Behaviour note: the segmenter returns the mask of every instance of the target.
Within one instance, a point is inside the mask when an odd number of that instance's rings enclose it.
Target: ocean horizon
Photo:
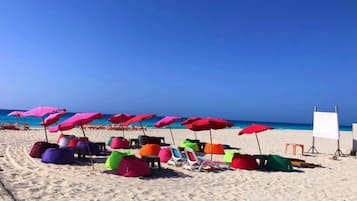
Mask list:
[[[312,124],[302,123],[277,122],[240,120],[239,120],[225,119],[234,123],[234,128],[245,128],[251,124],[256,123],[268,125],[276,129],[281,129],[304,130],[312,130],[313,126]],[[0,123],[14,123],[18,122],[20,124],[26,123],[30,125],[30,127],[35,128],[41,128],[42,126],[40,124],[43,118],[29,117],[24,117],[6,116],[11,112],[16,110],[10,109],[0,109]],[[143,121],[142,120],[142,125],[150,128],[154,128],[154,123],[164,117],[162,116],[157,116],[157,117]],[[112,123],[108,121],[109,117],[114,114],[105,114],[103,119],[93,121],[91,124],[111,125]],[[51,127],[56,125],[75,114],[71,112],[67,112],[58,122],[50,126]],[[184,129],[187,127],[180,125],[181,121],[171,124],[171,128],[180,129]],[[352,126],[343,125],[339,125],[340,131],[352,131]],[[140,124],[136,123],[135,126]],[[189,117],[183,117],[184,119]],[[23,110],[17,110],[20,111],[25,111]]]

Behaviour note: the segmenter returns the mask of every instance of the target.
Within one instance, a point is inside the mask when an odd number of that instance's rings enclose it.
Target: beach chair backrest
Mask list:
[[[178,159],[182,159],[182,156],[177,146],[170,146],[171,151],[172,155],[173,158]]]
[[[191,163],[195,163],[199,162],[195,153],[193,150],[194,149],[189,148],[185,148],[185,152],[187,157],[187,161],[189,161]]]

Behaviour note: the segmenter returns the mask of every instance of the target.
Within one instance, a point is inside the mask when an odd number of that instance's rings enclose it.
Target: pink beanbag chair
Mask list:
[[[134,156],[126,156],[122,158],[122,159],[117,170],[117,174],[120,175],[127,177],[131,177],[148,176],[150,175],[150,170],[149,166],[147,162]]]
[[[128,149],[129,147],[129,143],[127,139],[121,138],[117,138],[116,137],[112,138],[112,140],[110,146],[113,149]]]
[[[142,156],[148,156],[153,155],[158,156],[158,155],[160,151],[160,145],[154,144],[146,144],[140,149],[140,153],[138,153]]]
[[[255,157],[250,155],[246,155],[236,154],[233,158],[232,160],[231,167],[237,169],[254,170],[256,170],[258,166],[257,162]]]
[[[166,163],[170,160],[172,156],[170,148],[162,148],[159,153],[160,161]]]

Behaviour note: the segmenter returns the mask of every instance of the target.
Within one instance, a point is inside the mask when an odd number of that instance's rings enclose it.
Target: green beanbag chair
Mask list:
[[[121,161],[124,156],[135,156],[135,154],[131,152],[126,152],[112,151],[111,155],[107,158],[105,165],[106,168],[112,170],[116,170],[118,167]]]
[[[234,156],[234,154],[239,154],[239,151],[235,150],[230,150],[232,151],[225,151],[225,156],[224,154],[223,162],[230,163],[231,163]]]
[[[289,172],[293,171],[293,167],[290,159],[285,158],[278,155],[269,155],[267,161],[266,166],[267,170],[272,171],[278,171]]]
[[[196,152],[200,151],[199,150],[198,145],[195,143],[194,143],[186,140],[182,142],[180,146],[186,148],[190,148],[194,150]]]

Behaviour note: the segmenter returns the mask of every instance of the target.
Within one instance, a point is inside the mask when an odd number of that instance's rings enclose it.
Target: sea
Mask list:
[[[234,123],[234,128],[244,128],[248,126],[253,123],[268,125],[276,129],[283,129],[306,130],[312,130],[312,124],[292,123],[273,122],[253,121],[237,120],[233,120],[225,119]],[[14,123],[18,122],[20,124],[26,123],[30,125],[31,128],[41,128],[40,124],[43,118],[29,117],[22,117],[8,116],[8,114],[15,110],[0,109],[0,123]],[[141,122],[143,126],[150,128],[154,128],[154,123],[158,121],[164,117],[157,116],[157,117],[143,121]],[[114,114],[105,114],[103,119],[93,121],[92,124],[112,125],[112,123],[108,121],[109,117]],[[56,124],[52,125],[54,126],[60,123],[66,119],[70,117],[76,113],[67,112]],[[170,128],[184,129],[187,127],[180,125],[180,121],[172,124]],[[340,131],[352,131],[352,125],[350,126],[344,125],[340,125]],[[138,124],[132,124],[135,125],[140,125]]]

